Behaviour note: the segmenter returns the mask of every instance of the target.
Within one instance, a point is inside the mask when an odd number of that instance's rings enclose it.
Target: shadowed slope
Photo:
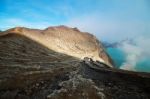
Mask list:
[[[58,53],[43,46],[25,37],[15,34],[7,34],[9,35],[1,36],[0,37],[0,69],[1,74],[0,89],[12,87],[14,88],[24,86],[25,83],[30,83],[34,81],[39,77],[37,76],[41,77],[45,75],[45,78],[49,78],[51,75],[46,73],[51,73],[51,70],[48,69],[57,68],[57,70],[64,67],[69,68],[73,68],[77,63],[78,65],[79,61],[78,59],[64,54]],[[35,75],[35,79],[34,76],[30,78],[31,79],[27,82],[24,82],[25,78],[22,77],[26,76],[30,77],[30,75]],[[13,83],[13,87],[12,85]]]

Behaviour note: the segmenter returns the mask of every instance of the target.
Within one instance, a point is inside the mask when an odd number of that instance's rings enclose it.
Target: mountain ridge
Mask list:
[[[11,34],[12,33],[17,34],[28,37],[28,38],[32,39],[41,44],[49,48],[58,52],[66,54],[77,57],[78,58],[83,59],[84,57],[88,57],[93,59],[94,60],[98,60],[102,62],[104,62],[110,66],[113,67],[113,63],[111,58],[107,54],[104,49],[102,44],[98,42],[97,38],[93,35],[89,33],[85,32],[81,32],[76,28],[71,28],[64,26],[57,26],[55,27],[49,27],[43,30],[37,29],[31,29],[23,27],[17,27],[10,29],[9,29],[5,31],[1,35]]]

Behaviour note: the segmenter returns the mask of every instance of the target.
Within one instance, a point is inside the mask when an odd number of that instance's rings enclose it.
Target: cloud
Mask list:
[[[150,57],[150,45],[149,41],[150,43],[150,38],[144,37],[138,37],[140,38],[135,38],[134,41],[135,45],[131,44],[127,42],[124,42],[122,46],[120,48],[126,55],[126,60],[122,65],[120,68],[120,69],[131,70],[136,71],[140,71],[142,70],[138,70],[137,64],[139,63],[144,59],[149,59]],[[144,67],[144,64],[143,65]]]
[[[125,53],[126,57],[126,61],[124,62],[120,68],[120,69],[131,70],[135,70],[136,65],[138,61],[139,61],[141,56],[142,56],[142,51],[140,47],[135,45],[133,45],[129,43],[124,42],[124,43],[121,48],[124,53]]]
[[[146,33],[150,31],[148,28],[148,27],[150,24],[144,21],[138,20],[123,20],[117,19],[113,17],[112,18],[105,14],[99,14],[95,13],[97,14],[91,14],[84,16],[76,17],[71,19],[67,22],[65,24],[69,26],[76,27],[78,27],[80,30],[89,32],[95,35],[100,39],[102,39],[110,41],[115,41],[124,39],[129,38],[133,38],[137,36],[145,35],[147,34]],[[149,35],[150,36],[148,33],[147,35]]]

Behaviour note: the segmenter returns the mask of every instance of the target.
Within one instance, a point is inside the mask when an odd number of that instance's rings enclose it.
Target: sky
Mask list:
[[[43,29],[50,26],[65,25],[71,27],[76,27],[85,32],[89,32],[93,34],[99,39],[103,40],[104,41],[117,41],[129,38],[134,39],[132,38],[137,38],[142,36],[150,38],[150,0],[0,0],[0,30],[4,30],[18,26]]]

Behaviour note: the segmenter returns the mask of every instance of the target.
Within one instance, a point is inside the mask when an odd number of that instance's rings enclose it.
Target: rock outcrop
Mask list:
[[[100,47],[95,37],[89,34],[79,32],[79,30],[62,26],[58,27],[51,27],[44,30],[40,30],[23,28],[16,28],[3,32],[0,36],[0,99],[150,99],[150,74],[148,73],[129,72],[129,71],[120,70],[110,67],[112,63],[103,48],[101,44]],[[73,36],[64,37],[65,33],[69,33]],[[71,44],[77,45],[77,48],[72,45]],[[77,35],[73,34],[77,32]],[[48,40],[52,38],[54,40]],[[77,44],[73,43],[77,41]],[[99,61],[94,61],[97,60],[99,59]],[[95,53],[97,53],[95,57]],[[104,62],[100,60],[104,60]],[[84,50],[86,53],[85,55]]]
[[[106,53],[102,45],[96,38],[96,37],[88,33],[81,32],[76,28],[71,28],[64,26],[58,26],[56,27],[51,27],[47,28],[44,30],[32,29],[20,27],[13,28],[6,31],[5,32],[4,34],[18,34],[26,37],[39,43],[48,48],[57,52],[65,54],[82,59],[85,57],[88,57],[94,59],[92,60],[97,60],[103,62],[107,64],[111,67],[113,67],[113,64],[111,59]]]

